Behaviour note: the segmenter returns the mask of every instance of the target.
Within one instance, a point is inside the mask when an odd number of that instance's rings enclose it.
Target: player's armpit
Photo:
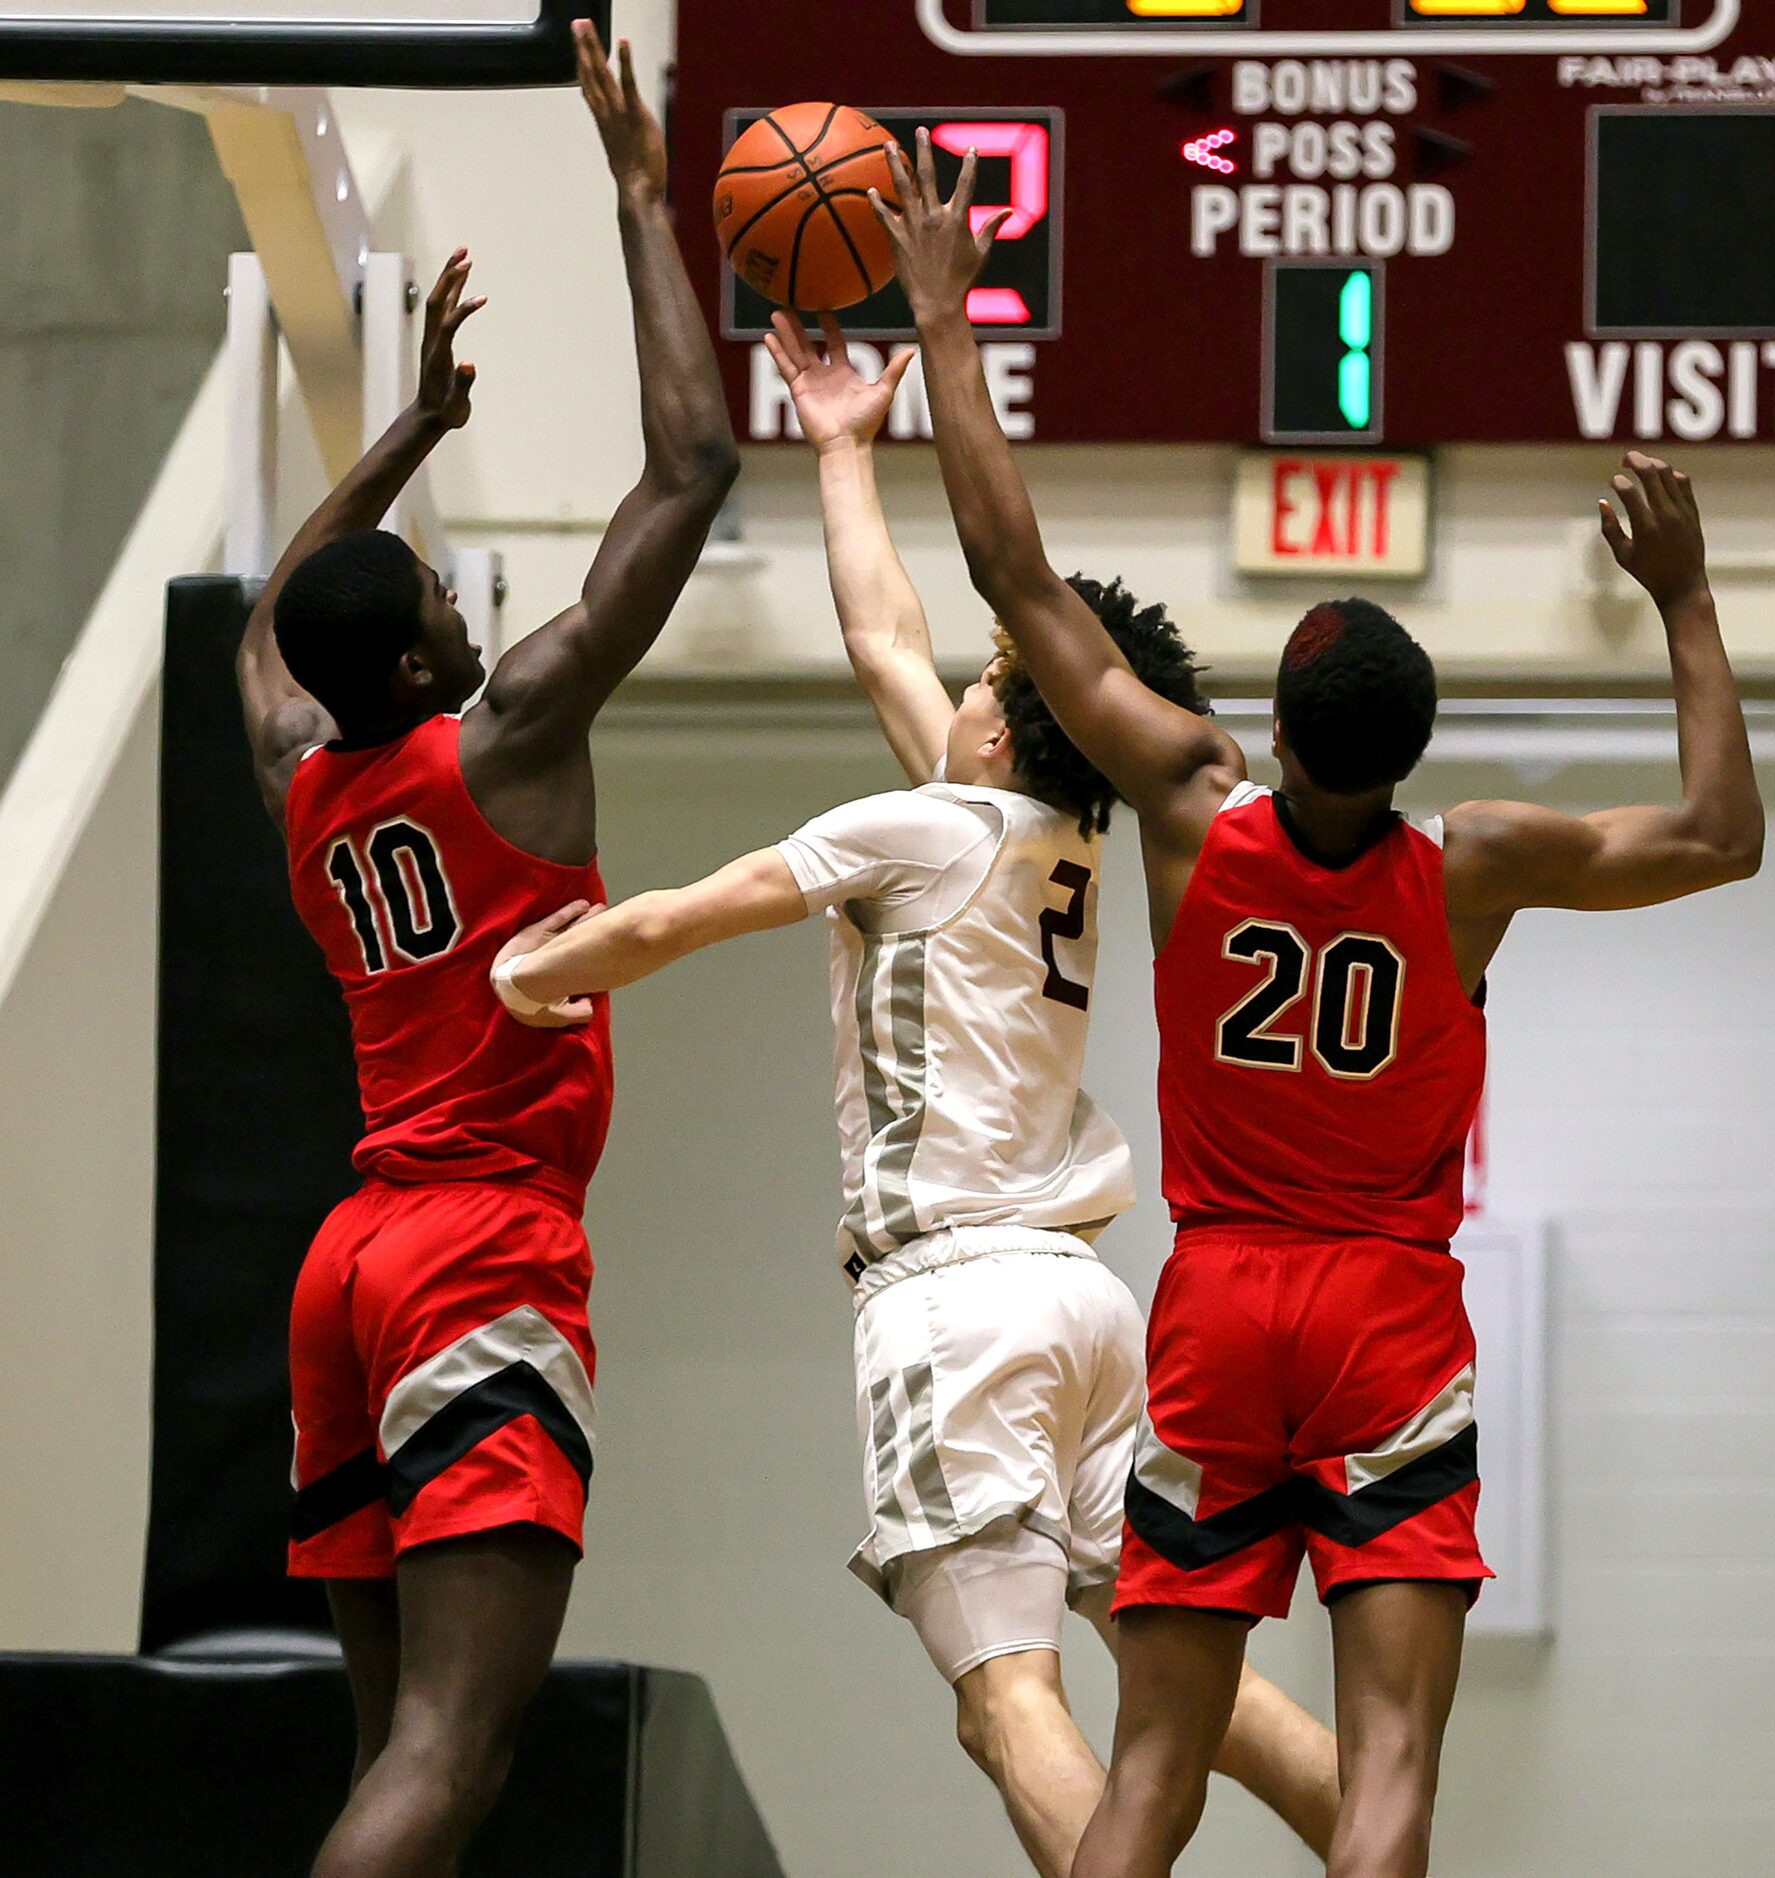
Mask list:
[[[1761,839],[1709,828],[1694,808],[1623,807],[1578,818],[1524,802],[1470,802],[1446,817],[1446,880],[1451,919],[1482,919],[1536,906],[1591,911],[1622,910],[1656,905],[1755,875],[1761,862]]]
[[[546,1006],[631,984],[698,950],[744,934],[790,925],[808,917],[806,900],[779,851],[767,848],[737,860],[704,879],[679,889],[647,893],[585,919],[509,965],[509,984],[526,1000]]]
[[[298,764],[310,749],[333,738],[337,729],[324,707],[285,678],[289,688],[274,696],[265,695],[242,670],[242,694],[257,780],[267,807],[275,822],[282,823],[285,799]]]

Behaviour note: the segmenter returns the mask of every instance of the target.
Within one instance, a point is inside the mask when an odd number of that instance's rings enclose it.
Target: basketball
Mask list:
[[[895,272],[892,246],[867,197],[873,188],[892,204],[899,200],[887,158],[892,135],[871,118],[844,105],[803,102],[771,112],[736,139],[721,170],[714,199],[715,227],[729,261],[747,284],[774,303],[819,313],[853,306],[882,288]]]

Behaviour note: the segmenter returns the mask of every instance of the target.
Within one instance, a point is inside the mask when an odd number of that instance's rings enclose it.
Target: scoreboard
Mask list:
[[[773,0],[768,34],[730,0],[680,0],[673,162],[693,269],[722,341],[723,364],[742,436],[781,436],[786,414],[759,343],[769,308],[737,283],[696,228],[726,145],[766,108],[803,99],[836,99],[867,109],[906,143],[928,128],[948,187],[969,147],[981,153],[980,203],[1013,211],[970,307],[1012,434],[1047,441],[1189,442],[1402,448],[1469,442],[1775,440],[1775,7],[1730,0],[856,0],[836,16],[828,0]],[[852,339],[885,352],[912,337],[904,301],[892,287],[844,317]]]

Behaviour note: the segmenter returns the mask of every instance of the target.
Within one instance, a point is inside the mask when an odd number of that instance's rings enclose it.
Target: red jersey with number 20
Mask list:
[[[1179,1227],[1283,1227],[1330,1236],[1372,1236],[1445,1249],[1462,1221],[1464,1150],[1484,1087],[1485,1019],[1460,982],[1447,925],[1440,820],[1419,825],[1397,816],[1375,842],[1344,867],[1320,866],[1291,839],[1272,791],[1246,782],[1233,791],[1212,824],[1168,942],[1155,963],[1165,1193]]]
[[[473,801],[461,771],[459,717],[440,715],[394,742],[361,751],[319,747],[302,759],[290,787],[285,816],[295,906],[342,988],[349,1008],[367,1132],[353,1159],[360,1172],[399,1181],[476,1180],[502,1176],[530,1176],[579,1210],[605,1143],[613,1096],[608,999],[598,999],[595,1020],[579,1030],[541,1031],[522,1027],[505,1012],[488,982],[494,956],[515,931],[576,899],[605,900],[598,866],[566,866],[529,856],[496,834]]]

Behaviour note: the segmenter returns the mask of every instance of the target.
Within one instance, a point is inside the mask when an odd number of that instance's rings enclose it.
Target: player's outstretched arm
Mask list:
[[[621,240],[634,307],[645,456],[641,478],[612,518],[576,605],[518,645],[499,663],[485,700],[498,725],[498,744],[547,761],[581,742],[608,697],[654,644],[696,566],[712,524],[739,471],[739,459],[712,344],[685,270],[666,204],[667,152],[661,128],[639,93],[627,41],[619,49],[620,78],[612,72],[591,23],[576,23],[581,87],[597,123],[618,189]]]
[[[484,298],[463,298],[472,264],[466,249],[458,249],[446,264],[427,301],[418,393],[413,403],[307,520],[284,552],[256,602],[237,658],[237,676],[260,784],[275,819],[280,819],[289,779],[303,750],[333,735],[334,726],[324,709],[294,681],[279,653],[274,636],[275,605],[291,573],[315,551],[344,536],[375,528],[444,436],[469,422],[475,366],[454,360],[455,337],[462,324],[485,304]]]
[[[908,351],[892,361],[881,379],[872,385],[853,368],[838,320],[827,314],[822,322],[826,345],[823,357],[796,316],[779,313],[765,342],[791,393],[804,434],[817,453],[829,576],[847,655],[895,755],[915,785],[930,782],[944,753],[955,708],[936,671],[925,610],[894,545],[883,508],[874,466],[873,445],[913,356]]]
[[[808,916],[807,901],[781,854],[772,847],[741,858],[695,884],[677,889],[643,894],[607,910],[594,910],[560,931],[560,914],[517,935],[500,953],[494,967],[494,988],[514,1017],[540,1027],[555,1027],[590,1016],[587,996],[631,984],[700,949],[746,934],[794,924]]]
[[[1238,747],[1221,728],[1159,697],[1140,681],[1096,617],[1049,563],[1029,494],[990,399],[978,348],[966,314],[966,300],[1005,215],[974,227],[971,214],[978,160],[970,152],[952,201],[939,198],[929,134],[920,132],[916,180],[896,147],[889,150],[903,206],[897,211],[875,197],[875,205],[895,244],[899,273],[918,323],[939,458],[954,518],[973,582],[1018,646],[1039,688],[1073,742],[1143,814],[1162,813],[1202,768],[1216,763],[1244,770]]]
[[[1576,818],[1521,803],[1469,803],[1448,816],[1448,892],[1453,917],[1486,918],[1533,906],[1609,911],[1658,904],[1751,876],[1761,865],[1765,823],[1743,714],[1707,577],[1703,528],[1689,477],[1636,451],[1612,482],[1626,516],[1625,524],[1607,499],[1601,503],[1602,530],[1619,564],[1647,590],[1662,615],[1670,650],[1683,794],[1676,808],[1625,807]]]

